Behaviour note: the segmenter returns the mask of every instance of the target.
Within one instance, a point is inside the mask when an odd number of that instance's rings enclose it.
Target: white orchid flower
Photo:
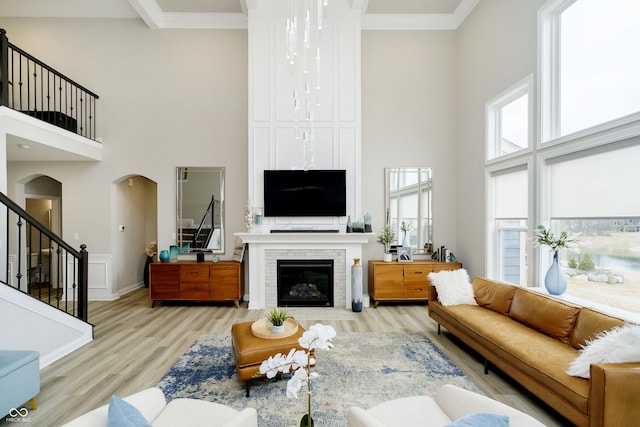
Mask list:
[[[306,369],[298,369],[294,374],[291,379],[287,383],[287,391],[286,393],[288,398],[298,398],[298,393],[304,384],[306,384],[311,380],[320,376],[315,372],[308,373]]]
[[[294,372],[287,384],[286,394],[288,398],[292,397],[297,399],[299,390],[306,384],[307,392],[307,402],[308,408],[306,417],[311,420],[311,380],[320,376],[316,373],[311,371],[311,367],[315,365],[316,361],[311,352],[316,349],[321,350],[328,350],[333,347],[332,339],[337,335],[335,329],[330,326],[319,323],[311,326],[307,332],[306,330],[298,340],[299,346],[305,350],[299,350],[293,347],[286,356],[280,353],[270,357],[261,364],[259,373],[265,375],[269,378],[273,378],[280,372],[285,373]]]
[[[298,341],[301,347],[311,350],[316,349],[327,350],[333,347],[331,339],[336,336],[336,331],[331,326],[318,323],[310,327],[309,330],[305,331]]]
[[[284,365],[286,365],[286,360],[285,356],[279,353],[274,356],[270,356],[267,360],[263,361],[259,369],[260,374],[265,374],[269,379],[274,378]]]

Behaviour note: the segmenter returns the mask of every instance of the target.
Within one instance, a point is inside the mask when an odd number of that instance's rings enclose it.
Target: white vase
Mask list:
[[[285,326],[283,325],[278,326],[272,325],[272,334],[283,334],[285,331]]]
[[[390,262],[392,261],[392,257],[391,253],[384,253],[383,260],[386,262]]]

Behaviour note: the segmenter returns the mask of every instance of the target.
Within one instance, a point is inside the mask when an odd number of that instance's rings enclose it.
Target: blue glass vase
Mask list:
[[[167,250],[162,250],[159,254],[159,260],[162,262],[169,262],[170,256],[169,251]]]
[[[177,246],[173,245],[171,245],[169,250],[170,258],[170,262],[177,262],[178,260],[179,249]]]
[[[567,281],[565,276],[563,272],[558,263],[558,251],[554,252],[553,262],[547,272],[545,276],[545,287],[550,295],[562,295],[566,291],[567,285]]]

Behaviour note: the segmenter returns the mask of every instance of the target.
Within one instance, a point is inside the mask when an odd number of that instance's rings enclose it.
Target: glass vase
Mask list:
[[[178,260],[179,249],[177,246],[173,245],[171,245],[169,250],[170,256],[170,262],[177,262]]]
[[[159,260],[162,262],[169,262],[170,256],[169,251],[167,250],[162,250],[159,254]]]
[[[549,268],[545,276],[545,287],[550,295],[562,295],[566,291],[567,285],[567,281],[565,276],[563,272],[558,263],[558,252],[554,251],[553,262]]]

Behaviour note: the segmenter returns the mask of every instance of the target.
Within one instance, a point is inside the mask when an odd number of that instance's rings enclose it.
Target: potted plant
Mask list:
[[[272,334],[279,334],[284,333],[285,330],[284,323],[289,316],[289,314],[285,308],[275,307],[267,311],[266,317],[268,321],[272,324]]]
[[[393,259],[391,259],[390,246],[396,236],[392,230],[390,225],[386,225],[381,231],[377,238],[377,242],[382,244],[385,248],[384,259],[385,262],[389,262]]]
[[[402,220],[400,227],[401,231],[403,231],[403,237],[402,246],[404,247],[408,247],[410,246],[408,237],[408,233],[411,233],[413,230],[413,226],[410,222]]]
[[[570,236],[566,231],[562,231],[559,237],[554,236],[550,229],[545,228],[543,225],[538,225],[535,237],[539,245],[549,246],[550,250],[553,254],[553,261],[546,274],[544,282],[546,290],[552,295],[561,295],[565,292],[567,285],[567,280],[562,270],[559,265],[558,258],[558,250],[565,248],[572,248],[578,250],[572,244],[576,238]]]
[[[305,331],[299,341],[299,347],[293,349],[287,354],[278,353],[274,356],[270,356],[267,360],[263,361],[256,376],[265,375],[269,378],[273,378],[280,373],[293,373],[287,383],[286,397],[298,399],[298,393],[306,384],[307,412],[300,421],[300,427],[314,427],[314,422],[311,413],[311,380],[318,377],[317,373],[311,371],[312,366],[316,363],[315,355],[317,355],[316,350],[328,350],[334,347],[332,340],[336,335],[335,329],[331,326],[318,323],[310,326],[309,331]]]

